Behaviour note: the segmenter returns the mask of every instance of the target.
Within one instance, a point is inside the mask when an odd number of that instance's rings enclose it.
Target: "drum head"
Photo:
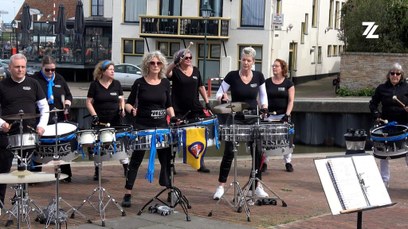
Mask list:
[[[58,123],[56,124],[52,124],[45,127],[45,131],[43,135],[43,137],[53,137],[57,135],[62,135],[71,133],[76,132],[77,128],[77,126],[71,123]],[[57,134],[56,132],[57,130]]]

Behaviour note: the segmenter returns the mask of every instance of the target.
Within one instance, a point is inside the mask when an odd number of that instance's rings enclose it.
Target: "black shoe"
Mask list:
[[[293,172],[294,171],[293,167],[291,163],[286,163],[285,165],[287,173],[288,172]]]
[[[264,163],[261,168],[261,171],[262,173],[266,171],[267,169],[267,165],[268,164]]]
[[[99,168],[97,167],[95,167],[95,170],[93,178],[94,181],[98,181],[99,175]]]
[[[123,198],[123,200],[121,204],[122,207],[126,207],[127,208],[131,207],[131,194],[125,194]]]
[[[203,165],[204,166],[202,166],[196,171],[206,173],[210,173],[210,170]]]
[[[66,183],[71,183],[72,181],[71,177],[69,177],[62,180],[62,181]]]
[[[128,169],[128,164],[122,164],[124,171],[124,176],[126,179],[127,175]]]

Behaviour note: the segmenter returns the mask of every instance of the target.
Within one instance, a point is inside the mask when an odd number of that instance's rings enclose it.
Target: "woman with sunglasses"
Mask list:
[[[260,104],[261,113],[267,114],[268,103],[265,85],[265,80],[264,76],[261,72],[252,70],[252,68],[255,63],[256,51],[251,47],[245,47],[241,53],[241,65],[240,70],[231,71],[226,76],[217,92],[216,97],[219,100],[226,100],[224,95],[229,89],[231,92],[231,96],[232,102],[238,102],[247,104],[249,107],[247,112],[237,112],[233,121],[231,116],[228,117],[227,122],[228,125],[232,124],[232,120],[235,124],[242,125],[254,125],[258,120],[249,116],[257,115],[258,104]],[[213,197],[214,201],[220,199],[224,193],[224,187],[227,180],[234,156],[232,141],[226,141],[225,144],[224,154],[220,166],[219,179],[218,177],[219,184]],[[260,168],[261,156],[261,148],[258,144],[255,148],[255,168]],[[255,195],[258,197],[267,197],[268,195],[264,190],[261,184],[255,183]],[[262,178],[261,173],[263,172],[258,169],[256,177],[261,180]],[[252,141],[246,142],[250,148],[251,156],[252,154]]]
[[[64,109],[64,112],[57,112],[58,117],[57,122],[67,121],[70,107],[73,99],[71,92],[63,76],[56,72],[56,62],[54,58],[50,56],[44,56],[42,60],[42,65],[41,70],[33,75],[33,78],[37,80],[40,83],[41,87],[46,95],[50,110],[55,109]],[[62,174],[66,174],[69,176],[63,181],[71,182],[72,173],[70,165],[66,164],[60,166]],[[54,114],[49,115],[49,120],[48,124],[55,124],[54,118]],[[38,171],[42,171],[41,167],[38,166],[33,170]],[[34,162],[34,165],[41,165],[38,163]]]
[[[404,104],[408,105],[408,85],[404,77],[404,72],[402,67],[399,63],[394,63],[388,72],[386,76],[386,82],[382,84],[377,87],[373,96],[369,103],[369,107],[372,115],[377,123],[383,120],[387,120],[389,123],[394,121],[402,125],[408,125],[408,108],[407,106],[403,106],[397,101],[392,97],[395,97]],[[388,188],[389,184],[390,176],[389,163],[388,159],[380,159],[380,169],[381,175],[384,183]],[[381,111],[379,110],[379,106],[380,102],[382,106]],[[407,153],[406,162],[408,166],[408,155]]]
[[[176,116],[179,118],[184,118],[188,120],[198,121],[198,119],[206,117],[203,107],[199,100],[199,94],[201,95],[205,103],[206,109],[211,110],[205,87],[203,84],[201,75],[197,67],[192,65],[192,52],[188,49],[182,49],[174,54],[174,62],[170,64],[167,68],[166,76],[172,81],[172,102]],[[200,172],[209,173],[209,169],[205,167],[204,160],[204,154],[201,158],[201,167],[196,171]]]
[[[171,102],[170,91],[170,83],[165,74],[165,67],[167,63],[166,59],[162,53],[158,51],[153,51],[144,55],[141,65],[142,71],[142,77],[136,80],[133,85],[125,106],[126,112],[132,116],[132,123],[135,130],[144,130],[167,129],[169,128],[166,117],[170,115],[172,123],[177,121]],[[131,207],[131,194],[137,176],[138,170],[143,160],[145,154],[145,150],[134,150],[131,157],[125,185],[125,193],[121,205],[124,207]],[[156,150],[161,167],[159,178],[159,185],[166,187],[171,187],[170,173],[171,159],[171,150],[169,147]],[[151,183],[153,179],[151,171],[154,169],[154,161],[149,161],[149,166],[147,177]],[[151,151],[151,153],[156,153],[156,151]]]
[[[89,113],[92,117],[92,126],[98,129],[102,128],[106,128],[106,124],[108,123],[112,126],[118,126],[122,125],[122,118],[125,116],[124,107],[125,102],[123,94],[123,90],[119,81],[114,79],[114,63],[108,59],[100,62],[96,65],[93,73],[94,79],[89,88],[86,101],[86,106]],[[124,159],[119,160],[123,166],[125,177],[128,166],[128,158]],[[99,169],[95,163],[95,171],[93,179],[98,181]]]

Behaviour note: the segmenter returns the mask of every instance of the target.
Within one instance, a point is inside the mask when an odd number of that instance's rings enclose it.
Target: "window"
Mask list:
[[[123,43],[122,54],[123,58],[122,59],[124,63],[129,63],[137,65],[139,65],[142,59],[144,52],[144,40],[142,39],[123,39]]]
[[[250,0],[252,1],[245,0],[241,0],[241,23],[240,21],[241,26],[246,27],[262,27],[264,26],[265,8],[265,0]]]
[[[200,9],[206,1],[207,1],[210,6],[211,6],[212,12],[212,16],[217,17],[222,17],[223,5],[223,0],[204,0],[200,0]],[[201,10],[200,10],[199,15],[202,16],[201,14]]]
[[[328,45],[327,52],[327,56],[330,57],[332,56],[332,45]]]
[[[312,11],[312,27],[315,27],[313,28],[317,27],[318,11],[317,13],[318,9],[318,0],[313,0]]]
[[[340,27],[339,28],[340,20],[340,8],[339,8],[340,6],[339,1],[336,1],[335,12],[335,17],[334,24],[335,22],[334,27],[335,29],[339,29]]]
[[[219,44],[207,44],[207,53],[205,70],[205,77],[204,74],[204,70],[203,72],[204,64],[204,44],[199,44],[198,47],[198,58],[197,56],[198,63],[198,67],[202,75],[203,83],[206,83],[207,80],[211,78],[216,78],[220,77],[219,72],[220,74],[220,63],[221,45]]]
[[[305,16],[305,20],[304,25],[305,23],[304,34],[307,35],[308,33],[308,29],[309,17],[307,16],[309,16],[306,12]]]
[[[139,16],[142,15],[146,14],[147,4],[147,0],[125,0],[124,19],[125,22],[139,22]]]
[[[290,77],[294,77],[296,76],[297,66],[297,52],[298,44],[295,42],[291,42],[289,45],[289,54],[288,65],[288,69]]]
[[[333,10],[334,0],[330,0],[329,10],[329,14],[328,18],[329,16],[328,26],[329,28],[333,28]]]
[[[338,47],[339,46],[335,45],[333,47],[333,56],[338,56]]]
[[[318,46],[318,55],[317,53],[318,57],[317,55],[318,60],[317,60],[319,65],[320,64],[322,63],[322,47],[320,46]]]
[[[305,36],[305,22],[302,22],[301,25],[301,44],[304,44]]]
[[[239,48],[239,56],[238,65],[240,69],[241,60],[241,55],[242,49],[249,46],[255,49],[256,53],[255,60],[255,70],[260,71],[262,71],[262,58],[263,54],[262,50],[262,46],[258,45],[240,45]]]
[[[162,54],[166,56],[167,58],[172,59],[175,52],[179,51],[180,49],[180,43],[172,42],[158,42],[158,46],[157,46]]]
[[[104,6],[104,0],[92,0],[91,13],[92,16],[103,16]]]
[[[276,0],[275,10],[275,14],[277,15],[281,15],[282,13],[282,0]]]
[[[310,49],[310,54],[313,55],[312,59],[311,64],[315,64],[316,56],[317,58],[317,53],[316,46],[312,46],[311,51]]]
[[[182,0],[161,0],[160,3],[160,15],[165,16],[181,16]]]

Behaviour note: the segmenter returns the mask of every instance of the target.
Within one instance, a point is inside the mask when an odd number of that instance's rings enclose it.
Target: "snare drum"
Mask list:
[[[258,129],[261,140],[262,146],[265,150],[265,154],[269,156],[276,156],[285,155],[293,153],[293,148],[294,128],[293,124],[288,123],[274,122],[269,122],[266,124],[261,124]]]
[[[62,123],[52,124],[45,127],[45,131],[43,135],[39,140],[39,143],[37,149],[34,154],[34,160],[39,163],[46,163],[52,160],[54,155],[60,156],[60,159],[66,161],[71,161],[76,158],[76,152],[73,152],[72,147],[72,140],[75,140],[76,137],[77,125],[76,123],[63,122]],[[56,145],[58,145],[57,152],[55,150]]]
[[[403,157],[407,155],[408,149],[407,141],[408,133],[408,127],[404,125],[400,125],[393,123],[389,123],[389,124],[375,128],[370,131],[371,135],[371,139],[373,142],[373,153],[376,158],[385,159],[393,159]]]
[[[102,144],[112,144],[115,140],[116,142],[115,128],[102,128],[104,129],[100,129],[98,133],[99,141]]]
[[[23,150],[28,149],[35,149],[38,142],[38,137],[37,133],[32,132],[34,133],[32,133],[27,133],[11,135],[8,136],[8,143],[9,141],[8,148],[11,150],[18,150],[22,148]]]
[[[88,130],[81,130],[77,132],[77,140],[79,145],[86,146],[90,146],[95,144],[98,139],[98,135],[97,130],[90,129]]]
[[[232,141],[234,140],[234,136],[233,135],[235,129],[235,141],[241,142],[245,142],[253,140],[252,132],[253,130],[253,126],[251,125],[241,125],[233,124],[235,125],[224,126],[220,126],[221,130],[221,139],[225,141]]]
[[[128,154],[127,154],[125,145],[124,141],[115,141],[110,144],[100,145],[101,161],[118,160],[120,160],[128,158]],[[97,162],[99,161],[99,157],[95,156],[93,161]],[[95,150],[94,153],[96,153]]]
[[[160,149],[169,147],[172,142],[172,138],[171,133],[169,129],[153,129],[151,130],[144,130],[132,131],[132,138],[134,139],[132,143],[132,149],[137,150],[146,150],[151,149],[152,143],[156,145],[156,149]]]

